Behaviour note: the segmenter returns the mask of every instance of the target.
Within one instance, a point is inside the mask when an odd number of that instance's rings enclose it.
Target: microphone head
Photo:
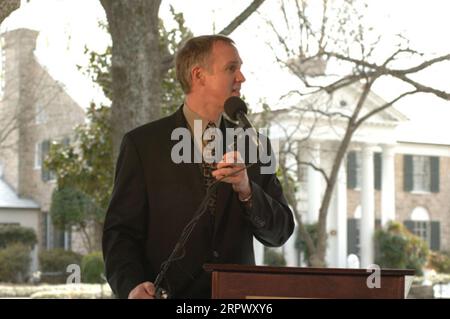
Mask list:
[[[247,114],[247,107],[244,101],[240,98],[236,96],[231,96],[225,101],[224,108],[225,112],[230,119],[234,121],[237,121],[237,113],[241,111]]]

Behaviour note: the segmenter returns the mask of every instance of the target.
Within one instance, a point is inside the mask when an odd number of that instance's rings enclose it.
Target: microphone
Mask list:
[[[260,151],[262,151],[262,145],[259,140],[259,137],[257,132],[251,123],[247,116],[248,109],[245,102],[240,98],[236,96],[231,96],[226,100],[224,104],[224,108],[226,115],[240,127],[244,130],[250,130],[250,138],[252,142],[256,145],[257,149],[261,147]]]
[[[238,123],[238,126],[244,129],[248,129],[249,128],[254,129],[251,123],[246,115],[248,111],[248,109],[244,101],[240,98],[236,96],[231,96],[225,101],[224,108],[225,112],[230,119]]]

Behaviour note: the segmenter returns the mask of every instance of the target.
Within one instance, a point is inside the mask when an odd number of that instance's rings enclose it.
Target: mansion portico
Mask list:
[[[348,262],[350,253],[358,256],[359,266],[365,268],[374,262],[374,236],[376,227],[385,226],[391,219],[403,223],[410,231],[424,239],[432,250],[450,250],[450,203],[448,199],[450,192],[450,144],[439,144],[432,141],[420,141],[398,134],[398,128],[410,120],[394,108],[388,108],[372,117],[361,125],[353,136],[338,175],[327,217],[327,231],[328,241],[326,259],[328,267],[355,267]],[[346,115],[350,115],[351,108],[359,96],[358,87],[348,87],[336,93],[325,111],[334,116],[320,117],[293,109],[272,111],[270,137],[282,147],[283,143],[296,143],[297,159],[285,159],[289,162],[313,163],[315,167],[321,167],[328,175],[331,170],[338,146],[342,139],[347,122]],[[315,223],[318,219],[318,214],[325,188],[325,180],[321,173],[309,165],[297,165],[297,207],[305,223]],[[288,266],[302,266],[295,246],[296,232],[281,250],[284,254]],[[386,102],[372,92],[368,97],[361,113],[363,115]],[[263,264],[263,247],[255,242],[257,264]]]

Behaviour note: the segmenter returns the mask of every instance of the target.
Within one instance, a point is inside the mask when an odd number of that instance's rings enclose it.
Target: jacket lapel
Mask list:
[[[177,168],[179,178],[187,181],[192,185],[192,189],[193,193],[185,196],[193,196],[197,199],[199,204],[205,194],[204,189],[203,182],[203,178],[201,168],[201,164],[195,163],[194,160],[193,154],[198,151],[194,145],[193,139],[191,137],[191,163],[185,163],[183,162],[175,165]],[[181,127],[188,129],[188,125],[183,113],[182,106],[174,113],[174,129]],[[171,149],[178,141],[172,141]]]

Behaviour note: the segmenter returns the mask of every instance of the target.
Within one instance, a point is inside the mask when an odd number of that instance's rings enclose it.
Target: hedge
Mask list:
[[[0,228],[0,249],[8,246],[14,243],[20,243],[31,248],[37,243],[37,237],[36,233],[34,229],[20,226],[16,225],[2,225]]]

